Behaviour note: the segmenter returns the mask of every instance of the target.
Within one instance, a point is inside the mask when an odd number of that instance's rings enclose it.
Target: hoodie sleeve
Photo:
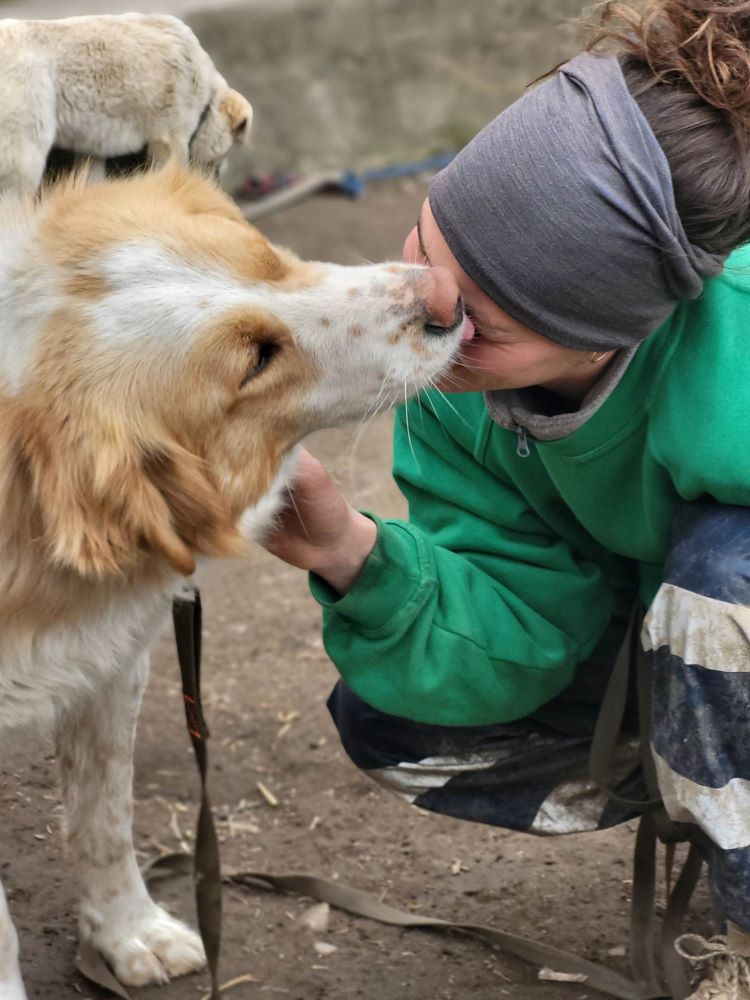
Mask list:
[[[410,403],[408,413],[401,409],[396,419],[394,477],[409,503],[409,521],[373,519],[378,527],[377,543],[354,587],[341,598],[319,578],[311,575],[311,591],[323,608],[323,635],[325,648],[347,684],[366,702],[390,714],[428,723],[467,726],[509,721],[525,716],[560,692],[571,681],[576,664],[589,655],[610,620],[612,593],[599,568],[579,557],[538,518],[514,486],[484,465],[478,435],[454,434],[456,419],[452,413]]]

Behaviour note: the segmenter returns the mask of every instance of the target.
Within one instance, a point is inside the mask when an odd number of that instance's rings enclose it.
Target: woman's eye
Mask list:
[[[278,351],[278,346],[272,341],[264,341],[257,344],[257,352],[253,364],[247,372],[239,388],[244,387],[248,382],[262,373],[268,366],[273,357]]]

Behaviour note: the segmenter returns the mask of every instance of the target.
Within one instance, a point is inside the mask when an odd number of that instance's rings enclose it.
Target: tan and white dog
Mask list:
[[[445,369],[457,353],[464,326],[457,286],[448,271],[396,263],[351,267],[305,262],[269,244],[213,184],[172,164],[161,171],[98,185],[69,179],[36,202],[5,198],[0,210],[0,734],[41,726],[55,735],[65,811],[67,849],[80,891],[80,931],[97,946],[122,981],[133,986],[166,979],[201,967],[205,958],[197,935],[151,901],[137,868],[131,837],[132,748],[135,723],[148,671],[148,646],[168,615],[172,592],[202,556],[225,556],[242,551],[244,530],[255,538],[267,530],[285,497],[300,439],[314,429],[361,417],[380,403],[402,399]],[[20,1000],[25,996],[17,961],[18,943],[0,887],[0,998]]]
[[[36,193],[41,182],[49,152],[55,146],[99,160],[138,153],[145,148],[148,159],[156,165],[172,159],[217,171],[234,143],[249,139],[253,113],[250,104],[224,80],[190,28],[178,19],[167,15],[126,14],[117,16],[90,16],[46,21],[0,20],[0,192]]]

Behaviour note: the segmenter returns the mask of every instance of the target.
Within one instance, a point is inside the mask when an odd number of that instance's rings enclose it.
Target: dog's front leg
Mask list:
[[[8,909],[5,894],[0,883],[0,1000],[26,1000],[26,995],[21,977],[18,961],[18,938]]]
[[[160,167],[172,160],[184,166],[189,166],[189,145],[182,136],[173,135],[166,138],[158,139],[153,139],[148,143],[147,150],[149,162],[152,167]]]
[[[201,968],[206,961],[199,936],[151,901],[137,865],[132,840],[132,753],[138,710],[148,674],[148,660],[145,655],[132,669],[122,671],[59,721],[57,747],[66,817],[66,837],[68,852],[80,889],[80,928],[82,936],[91,939],[123,983],[135,986],[158,982]]]

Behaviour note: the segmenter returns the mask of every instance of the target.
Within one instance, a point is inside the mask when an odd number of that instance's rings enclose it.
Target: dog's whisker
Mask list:
[[[288,493],[289,502],[295,513],[308,542],[312,542],[312,539],[308,531],[298,505],[297,504],[294,495],[293,490],[289,488]]]
[[[453,361],[453,367],[465,369],[471,371],[480,371],[482,372],[490,370],[487,365],[477,364],[473,364],[459,358]]]
[[[447,432],[435,405],[435,403],[428,391],[425,395],[426,400],[430,406],[433,414],[445,436],[449,436]]]
[[[350,480],[354,480],[355,474],[356,453],[367,426],[378,414],[386,401],[384,397],[385,390],[391,374],[391,367],[388,368],[381,382],[380,388],[374,403],[359,423],[353,437],[349,455],[349,472]]]
[[[409,408],[408,404],[409,400],[408,393],[408,386],[407,381],[405,378],[403,383],[404,403],[404,408],[405,424],[409,446],[411,453],[418,470],[421,472],[421,467],[415,451],[411,434],[409,415]]]
[[[433,378],[430,379],[431,388],[435,390],[449,408],[461,421],[465,426],[469,427],[470,425],[463,416],[450,401],[447,396],[439,387]]]

